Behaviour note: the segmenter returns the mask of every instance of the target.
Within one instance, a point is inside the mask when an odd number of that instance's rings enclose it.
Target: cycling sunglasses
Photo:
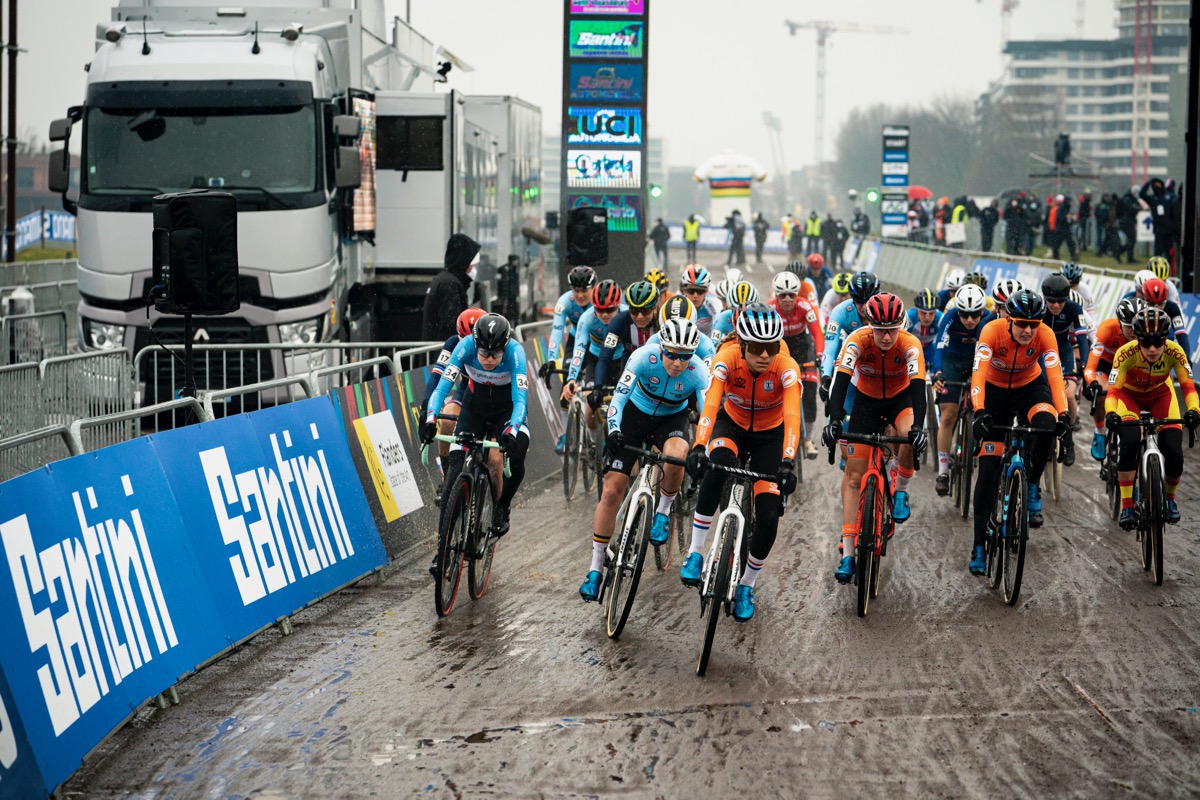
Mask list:
[[[691,295],[693,294],[698,295],[702,295],[707,294],[708,290],[706,287],[685,287],[683,291],[687,294]]]
[[[665,359],[682,361],[690,359],[693,356],[694,352],[679,352],[668,350],[664,348],[663,351],[663,355]]]
[[[631,316],[642,317],[650,316],[654,314],[656,310],[654,307],[646,307],[644,308],[630,308],[629,311]]]
[[[1013,318],[1011,320],[1013,327],[1025,329],[1036,329],[1042,324],[1041,320],[1025,320]]]
[[[1164,347],[1169,337],[1165,337],[1145,338],[1138,338],[1139,345],[1145,347]]]
[[[501,358],[504,354],[504,349],[497,349],[493,350],[485,349],[479,349],[477,352],[479,357],[492,359]]]
[[[798,295],[797,293],[787,292],[777,292],[776,295],[777,298],[782,299],[796,298]]]
[[[773,356],[779,353],[780,349],[780,342],[774,342],[762,343],[760,342],[744,342],[747,353],[756,356],[766,353]]]
[[[969,312],[959,311],[959,315],[961,318],[972,319],[977,319],[982,316],[982,312]]]

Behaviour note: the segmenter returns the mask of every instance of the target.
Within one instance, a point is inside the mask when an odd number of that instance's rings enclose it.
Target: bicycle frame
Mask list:
[[[775,480],[774,476],[765,475],[746,469],[742,466],[732,467],[714,464],[709,468],[723,472],[737,479],[730,489],[729,498],[724,508],[714,521],[711,530],[721,531],[728,520],[736,520],[736,530],[733,553],[739,572],[732,576],[725,597],[719,599],[725,603],[731,603],[740,574],[747,524],[753,521],[753,495],[752,482],[760,480]],[[702,598],[710,598],[712,591],[713,571],[719,557],[717,550],[720,536],[714,536],[704,563],[700,585]],[[749,519],[742,509],[744,505],[749,510]],[[786,498],[781,499],[781,511],[786,502]],[[750,494],[747,502],[748,485]]]

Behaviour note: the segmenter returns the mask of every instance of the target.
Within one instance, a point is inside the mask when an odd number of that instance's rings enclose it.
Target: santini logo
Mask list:
[[[291,431],[282,431],[283,452],[280,448],[279,435],[270,434],[274,465],[251,465],[234,474],[223,446],[199,453],[215,515],[225,544],[236,548],[228,560],[244,606],[355,554],[322,448],[304,448],[299,444],[294,453]],[[314,446],[320,438],[314,423],[309,430]]]
[[[577,41],[578,46],[632,47],[637,45],[638,36],[636,32],[620,32],[605,34],[600,34],[584,31],[579,34]]]
[[[60,735],[131,673],[178,644],[136,500],[104,498],[117,507],[90,516],[108,518],[89,522],[89,512],[96,512],[100,505],[93,487],[85,488],[87,511],[78,491],[72,493],[80,532],[37,552],[25,514],[0,525],[0,532],[31,654],[43,662],[36,673],[55,734]],[[135,494],[129,476],[120,477],[126,499]]]

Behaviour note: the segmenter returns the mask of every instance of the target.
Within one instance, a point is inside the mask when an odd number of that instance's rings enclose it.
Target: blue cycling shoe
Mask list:
[[[555,446],[555,453],[560,455],[564,452],[565,448],[566,438],[566,433],[561,434]]]
[[[649,540],[652,545],[659,546],[665,544],[668,540],[670,536],[670,519],[666,514],[656,513],[653,522],[649,537]]]
[[[1120,514],[1118,522],[1120,527],[1124,530],[1133,530],[1138,525],[1137,511],[1135,507],[1131,506],[1130,507],[1122,508]]]
[[[894,493],[893,502],[892,518],[895,523],[899,524],[905,522],[910,517],[911,513],[908,501],[908,491],[898,491]]]
[[[703,559],[700,553],[689,553],[682,566],[680,572],[680,579],[684,586],[698,586],[701,580],[703,564]]]
[[[972,555],[969,564],[969,570],[972,575],[984,575],[986,572],[986,548],[982,545],[973,547]]]
[[[1094,436],[1091,447],[1091,455],[1094,460],[1099,461],[1103,461],[1106,450],[1106,434],[1096,432]]]
[[[1172,498],[1166,500],[1165,521],[1170,524],[1174,524],[1180,521],[1181,515],[1176,501]]]
[[[736,587],[733,609],[733,615],[736,620],[740,622],[745,622],[749,620],[753,617],[755,609],[754,598],[754,591],[753,587],[740,584]]]
[[[848,583],[853,577],[856,571],[856,567],[855,558],[851,556],[844,556],[841,560],[838,568],[835,572],[835,577],[838,582],[842,584]]]
[[[1028,502],[1027,507],[1029,512],[1039,514],[1043,511],[1040,485],[1036,484],[1030,484],[1028,492]]]
[[[594,601],[598,600],[601,581],[601,572],[597,570],[591,570],[587,575],[579,590],[581,598],[585,601]]]

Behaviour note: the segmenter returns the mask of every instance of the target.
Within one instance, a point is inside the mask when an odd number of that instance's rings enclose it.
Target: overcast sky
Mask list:
[[[907,36],[836,32],[829,39],[826,90],[826,157],[832,157],[839,123],[853,108],[879,102],[915,103],[940,94],[979,95],[1000,73],[1000,0],[742,0],[650,0],[649,135],[666,138],[669,162],[692,166],[727,147],[750,154],[775,171],[762,113],[768,110],[781,117],[786,164],[794,169],[813,160],[816,36],[809,30],[790,37],[783,21],[820,19],[908,29]],[[467,93],[516,94],[542,107],[546,130],[557,130],[561,107],[562,0],[407,0],[385,0],[388,16],[404,16],[409,4],[414,28],[477,68],[474,73],[451,72],[450,86]],[[109,19],[113,0],[27,0],[20,4],[19,45],[29,51],[19,56],[18,132],[32,126],[44,140],[49,122],[83,99],[84,67],[94,51],[95,24]],[[1023,0],[1012,14],[1013,39],[1074,37],[1077,0]],[[1085,0],[1085,38],[1115,37],[1114,0]]]

